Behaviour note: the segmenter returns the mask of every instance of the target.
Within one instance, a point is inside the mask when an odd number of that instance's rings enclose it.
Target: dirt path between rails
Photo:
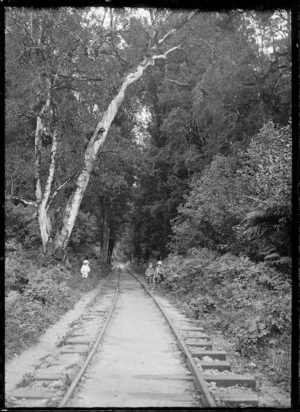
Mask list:
[[[104,280],[101,280],[95,289],[84,294],[80,301],[75,304],[74,308],[68,311],[59,321],[49,328],[47,330],[44,335],[41,336],[38,343],[32,347],[26,350],[16,357],[5,364],[5,391],[8,392],[14,389],[22,380],[25,373],[32,373],[35,369],[36,365],[40,362],[42,358],[50,354],[54,351],[57,343],[66,333],[70,324],[76,320],[82,315],[86,308],[92,301],[102,287]]]
[[[100,347],[74,397],[66,406],[71,407],[171,407],[196,406],[194,385],[190,377],[186,364],[179,351],[175,339],[160,312],[155,304],[132,276],[122,270],[120,278],[120,294],[112,321]]]

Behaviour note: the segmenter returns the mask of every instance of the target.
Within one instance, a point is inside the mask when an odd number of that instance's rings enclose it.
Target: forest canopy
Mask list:
[[[185,253],[189,248],[204,246],[220,251],[246,255],[257,261],[264,260],[285,270],[290,264],[291,196],[291,128],[290,124],[291,106],[291,46],[290,13],[284,10],[265,13],[238,10],[224,13],[157,9],[70,8],[46,9],[7,8],[5,33],[6,49],[5,63],[6,111],[6,171],[5,190],[7,202],[7,238],[14,238],[25,247],[42,246],[45,254],[50,236],[54,239],[56,248],[75,248],[86,244],[99,243],[104,261],[110,259],[115,243],[122,241],[125,255],[147,260],[150,256],[165,258],[170,251]]]

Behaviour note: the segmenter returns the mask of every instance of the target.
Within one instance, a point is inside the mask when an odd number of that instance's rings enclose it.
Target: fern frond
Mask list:
[[[242,222],[248,224],[252,224],[259,219],[261,219],[264,215],[264,211],[259,209],[257,209],[248,213],[245,217]]]
[[[279,224],[280,219],[285,218],[289,220],[290,216],[290,205],[273,204],[258,208],[248,213],[245,217],[242,222],[248,227],[263,226],[270,226]]]
[[[277,253],[272,253],[267,255],[263,258],[266,260],[274,260],[274,259],[278,260],[279,257],[280,259],[280,255]]]
[[[285,257],[281,257],[278,261],[278,264],[283,265],[285,265],[291,267],[292,265],[292,258],[288,256],[283,256]]]

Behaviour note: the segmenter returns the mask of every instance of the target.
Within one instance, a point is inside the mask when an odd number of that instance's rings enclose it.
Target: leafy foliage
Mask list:
[[[221,255],[206,249],[192,249],[184,256],[172,254],[164,263],[167,279],[165,283],[170,292],[180,300],[184,309],[191,315],[202,320],[210,322],[215,328],[219,329],[228,336],[234,344],[235,349],[247,357],[267,350],[270,341],[276,342],[291,335],[291,281],[275,270],[263,263],[255,264],[247,257],[237,257],[229,253]],[[287,373],[286,368],[283,373]]]
[[[107,223],[98,217],[99,232],[110,230],[113,242],[118,233],[117,222],[127,219],[132,202],[139,219],[132,219],[134,242],[139,250],[149,248],[166,257],[171,233],[171,220],[177,217],[177,209],[191,185],[200,179],[220,179],[219,190],[226,179],[221,174],[225,167],[234,173],[234,167],[222,165],[222,156],[230,156],[235,161],[237,147],[245,151],[251,138],[266,124],[262,132],[265,142],[278,132],[267,123],[270,119],[282,126],[287,124],[290,112],[290,14],[281,10],[267,15],[249,11],[231,13],[197,13],[189,23],[168,39],[170,45],[184,43],[185,47],[169,54],[167,60],[159,59],[128,92],[109,132],[110,144],[100,155],[94,182],[86,194],[87,200],[81,212],[96,215],[97,202],[87,206],[95,189],[101,190],[101,215],[109,216]],[[179,23],[184,13],[161,10],[148,10],[148,18],[141,17],[132,9],[121,10],[101,8],[96,14],[93,9],[62,8],[55,10],[8,9],[6,16],[6,80],[7,126],[6,130],[7,162],[6,191],[34,199],[33,183],[34,141],[37,114],[45,102],[47,91],[46,78],[51,80],[51,96],[59,114],[57,124],[58,136],[57,161],[52,191],[60,190],[51,205],[51,217],[54,231],[61,225],[62,211],[74,188],[74,180],[82,164],[82,158],[92,130],[121,84],[124,77],[148,52],[149,40],[165,34]],[[214,194],[214,208],[203,210],[201,239],[203,244],[228,250],[235,237],[234,228],[242,215],[252,211],[252,202],[244,203],[235,189],[231,200],[239,199],[236,209],[226,207],[226,196],[221,192],[219,202]],[[271,165],[266,155],[266,162],[255,176],[263,191],[270,185],[270,173],[274,175],[272,191],[284,170],[276,173],[277,161]],[[41,178],[43,187],[47,177],[51,143],[43,139]],[[258,139],[247,155],[252,163],[264,152]],[[133,181],[144,199],[132,194]],[[146,169],[141,173],[139,160],[146,158]],[[265,34],[259,43],[254,27]],[[236,179],[232,176],[224,184],[228,186]],[[252,255],[257,255],[257,247],[252,243]],[[142,135],[142,144],[138,150],[137,140]],[[128,167],[128,160],[132,161],[134,167]],[[19,174],[24,165],[24,176]],[[257,187],[253,177],[252,188]],[[20,149],[15,153],[16,144]],[[114,176],[113,165],[117,170]],[[188,225],[185,219],[182,225]]]
[[[68,271],[64,266],[49,264],[45,267],[45,257],[34,250],[26,251],[19,248],[18,254],[5,257],[6,270],[5,283],[5,312],[6,316],[5,327],[5,341],[6,361],[37,341],[40,335],[52,324],[56,321],[79,300],[81,293],[93,289],[98,283],[100,278],[106,276],[110,270],[109,265],[102,265],[100,270],[94,260],[90,258],[91,270],[88,282],[83,284],[80,269],[83,258],[70,254],[71,267]]]
[[[21,204],[15,205],[9,200],[6,204],[6,238],[15,238],[17,242],[20,242],[23,246],[27,248],[31,248],[40,244],[40,237],[38,224],[36,220],[32,218],[36,210],[31,206],[25,206]]]
[[[96,216],[89,212],[85,212],[79,211],[73,231],[70,240],[70,246],[75,249],[81,246],[89,247],[93,243],[97,241],[97,237],[98,233]]]
[[[37,340],[43,330],[50,325],[53,321],[57,320],[57,312],[53,311],[53,307],[44,307],[43,303],[36,301],[29,302],[23,298],[19,298],[11,304],[7,303],[6,306],[6,320],[5,325],[6,331],[5,335],[6,337],[5,341],[6,345],[6,359],[10,359],[14,355],[25,349],[28,345]]]
[[[52,268],[41,267],[41,261],[38,256],[30,252],[25,252],[20,250],[17,256],[6,257],[6,271],[5,284],[7,297],[5,301],[6,317],[5,328],[6,359],[10,358],[16,353],[18,353],[37,340],[41,333],[51,324],[58,320],[61,315],[67,310],[70,309],[79,297],[78,291],[72,289],[66,285],[66,281],[70,276],[69,272],[63,267],[60,268],[51,266]],[[16,289],[19,293],[11,291]]]
[[[247,189],[249,195],[257,199],[252,210],[247,213],[242,223],[245,226],[242,232],[248,240],[255,239],[259,240],[264,244],[258,251],[270,262],[275,263],[275,255],[270,260],[270,252],[278,254],[277,264],[284,270],[289,270],[289,259],[291,255],[291,187],[292,183],[291,176],[291,132],[290,125],[282,128],[276,128],[272,122],[264,126],[259,134],[253,138],[249,147],[245,154],[241,156],[245,163],[242,169],[236,172],[241,176],[243,187]]]
[[[195,246],[207,246],[224,252],[229,251],[246,255],[257,260],[261,260],[265,257],[267,262],[274,264],[278,263],[277,267],[286,272],[289,270],[291,213],[291,157],[290,126],[279,128],[270,122],[263,127],[260,132],[251,139],[249,147],[243,151],[239,150],[236,154],[226,157],[217,155],[200,176],[194,176],[189,195],[185,197],[185,203],[178,208],[179,216],[173,221],[173,235],[172,248],[182,253]]]
[[[73,300],[71,290],[68,286],[67,288],[65,281],[58,283],[53,278],[53,271],[47,271],[47,273],[40,271],[31,276],[28,284],[23,294],[24,299],[27,299],[27,301],[39,301],[48,306],[56,306],[57,308],[66,310],[70,307]]]
[[[289,180],[290,158],[287,136],[291,133],[289,127],[284,128],[288,122],[290,110],[290,91],[289,80],[290,70],[288,28],[281,33],[281,40],[271,40],[280,30],[280,21],[288,22],[290,14],[277,12],[265,19],[263,14],[253,12],[199,14],[183,32],[186,40],[185,50],[174,53],[167,61],[146,74],[142,81],[144,86],[139,98],[147,107],[149,122],[144,151],[149,163],[149,178],[139,179],[139,188],[143,199],[136,202],[136,214],[140,214],[141,242],[165,256],[169,249],[166,245],[173,231],[174,235],[170,249],[185,251],[189,248],[197,245],[213,247],[221,250],[247,254],[255,259],[259,258],[261,238],[250,241],[247,236],[242,243],[237,239],[240,225],[244,216],[259,205],[245,196],[255,196],[252,189],[265,186],[265,191],[273,178],[274,189],[284,174]],[[246,162],[254,175],[259,162],[261,158],[260,172],[248,182],[238,177],[237,169],[241,169],[241,174],[247,174]],[[264,32],[263,47],[256,40],[254,26]],[[265,156],[264,151],[274,136],[273,141]],[[264,50],[272,48],[274,53],[267,55]],[[281,151],[283,145],[286,149],[285,156]],[[277,152],[276,159],[268,160]],[[275,127],[271,119],[280,125]],[[274,198],[279,194],[271,193]]]
[[[292,157],[291,125],[283,127],[276,127],[273,122],[268,122],[261,128],[260,132],[253,137],[248,148],[242,153],[240,153],[240,161],[244,165],[237,173],[241,176],[244,185],[249,187],[249,192],[263,201],[269,199],[277,199],[278,203],[284,203],[290,198],[291,188],[291,155]]]

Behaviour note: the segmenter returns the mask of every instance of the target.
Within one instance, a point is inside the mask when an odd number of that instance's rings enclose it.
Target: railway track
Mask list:
[[[172,406],[214,407],[219,406],[258,406],[257,397],[253,390],[256,381],[250,376],[240,376],[232,374],[224,352],[214,350],[207,334],[162,298],[155,295],[148,290],[143,281],[128,269],[120,267],[112,272],[103,288],[84,314],[72,327],[58,345],[56,353],[43,360],[34,374],[24,378],[23,386],[7,394],[6,407],[61,407]],[[159,330],[156,347],[151,341],[152,332],[154,338]]]
[[[209,336],[204,330],[189,319],[169,302],[162,298],[153,294],[148,289],[144,277],[137,276],[131,273],[136,278],[152,297],[169,322],[173,331],[177,338],[180,346],[185,354],[189,368],[195,376],[195,367],[200,375],[199,381],[195,380],[196,387],[198,389],[205,404],[209,402],[209,407],[258,407],[259,405],[257,393],[255,392],[256,382],[254,377],[250,374],[244,375],[236,374],[232,372],[230,362],[227,361],[227,355],[226,351],[214,349]],[[212,402],[210,397],[205,401],[207,390],[213,399]],[[189,362],[192,357],[194,363]]]

